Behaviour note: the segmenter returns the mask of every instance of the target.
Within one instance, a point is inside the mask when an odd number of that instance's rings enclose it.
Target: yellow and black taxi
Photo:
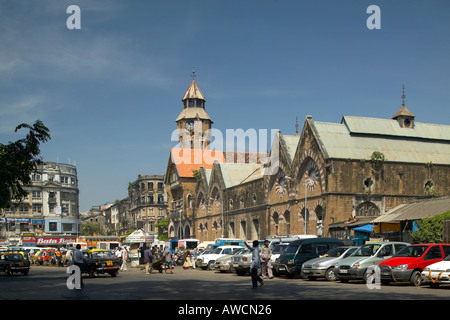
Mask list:
[[[7,276],[11,276],[13,273],[17,273],[19,272],[27,275],[30,269],[30,262],[24,254],[19,252],[0,252],[0,272],[5,272]]]
[[[91,277],[96,276],[99,274],[104,274],[106,273],[114,277],[118,274],[120,267],[119,259],[109,250],[103,249],[92,249],[88,250],[82,250],[84,256],[85,262],[81,270],[82,273],[88,273]]]

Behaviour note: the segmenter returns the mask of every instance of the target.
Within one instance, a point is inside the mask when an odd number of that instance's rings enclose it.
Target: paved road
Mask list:
[[[67,268],[47,267],[32,267],[28,276],[16,274],[9,278],[0,273],[0,300],[195,300],[199,301],[232,300],[335,300],[435,300],[450,299],[450,284],[433,290],[427,286],[415,287],[405,284],[398,284],[383,286],[379,289],[368,289],[365,284],[358,282],[349,283],[331,282],[323,280],[311,281],[300,279],[290,279],[283,277],[266,280],[263,287],[256,289],[251,289],[251,281],[250,276],[239,276],[228,273],[224,274],[215,272],[196,269],[192,270],[184,270],[180,267],[176,267],[173,274],[162,274],[155,272],[149,275],[137,268],[129,268],[129,272],[122,272],[117,277],[113,278],[108,275],[101,275],[96,278],[84,278],[85,287],[81,290],[68,290],[66,283],[69,276],[66,272]]]

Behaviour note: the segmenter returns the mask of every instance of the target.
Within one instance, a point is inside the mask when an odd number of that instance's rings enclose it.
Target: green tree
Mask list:
[[[156,226],[158,229],[158,236],[157,238],[162,241],[167,241],[168,239],[168,230],[169,218],[167,218],[160,220],[156,225]]]
[[[81,229],[81,235],[88,236],[98,235],[102,235],[104,234],[104,230],[100,223],[93,222],[87,221],[89,222],[83,222]]]
[[[40,156],[40,143],[43,143],[50,139],[49,129],[38,119],[32,126],[24,123],[15,128],[15,132],[21,129],[28,129],[29,131],[25,138],[18,140],[14,142],[10,142],[6,145],[0,143],[0,208],[5,208],[10,206],[12,200],[19,200],[28,194],[22,187],[31,185],[32,181],[31,175],[43,162]]]
[[[450,210],[448,212],[428,218],[424,218],[418,221],[417,222],[419,229],[412,233],[412,239],[414,243],[443,243],[443,221],[450,220]]]

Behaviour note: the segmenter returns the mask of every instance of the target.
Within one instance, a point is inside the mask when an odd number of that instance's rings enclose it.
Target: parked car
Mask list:
[[[377,242],[375,243],[367,243],[360,247],[350,256],[336,263],[335,268],[335,272],[338,276],[341,282],[347,282],[350,280],[363,280],[366,282],[369,275],[366,271],[369,266],[377,265],[381,262],[391,257],[402,249],[410,245],[409,243],[403,242]]]
[[[202,256],[197,257],[197,265],[199,265],[202,269],[207,270],[205,269],[214,270],[215,268],[215,260],[220,257],[226,255],[230,254],[234,249],[238,248],[238,249],[243,247],[240,246],[221,246],[214,249],[211,253],[200,255]]]
[[[229,254],[223,256],[216,259],[215,264],[215,270],[221,272],[226,272],[231,271],[229,272],[234,272],[234,269],[232,263],[232,259],[234,255],[244,253],[245,251],[249,252],[249,250],[245,248],[236,248]]]
[[[272,267],[272,271],[274,276],[279,276],[278,272],[277,271],[279,260],[279,256],[282,254],[289,244],[290,243],[279,243],[273,248],[271,257],[270,259]]]
[[[410,282],[416,286],[420,286],[422,283],[422,271],[429,265],[443,260],[445,256],[450,255],[450,245],[440,244],[414,244],[401,250],[392,257],[379,263],[381,277],[381,281],[383,284],[387,284],[392,281],[401,282]]]
[[[52,265],[56,264],[56,257],[55,250],[43,250],[39,252],[38,252],[34,259],[34,263],[37,265]]]
[[[346,258],[359,248],[358,246],[343,246],[332,249],[323,255],[317,258],[306,261],[302,266],[301,276],[310,280],[314,280],[318,278],[324,278],[329,281],[335,281],[337,277],[334,271],[335,265],[338,261]]]
[[[308,239],[298,240],[291,243],[289,245],[279,257],[279,263],[276,271],[281,275],[285,275],[289,277],[293,277],[301,274],[301,270],[303,263],[324,254],[335,247],[344,246],[344,243],[340,240],[336,238],[310,238]]]
[[[114,277],[118,274],[120,267],[120,261],[117,256],[112,253],[112,251],[105,249],[92,249],[88,250],[83,250],[83,255],[85,259],[86,263],[82,265],[81,272],[84,273],[88,273],[92,277],[96,276],[99,274],[104,274],[106,273]]]
[[[450,255],[447,255],[442,261],[429,265],[425,267],[421,274],[422,278],[422,283],[430,285],[430,287],[437,287],[441,284],[450,284]]]
[[[240,253],[235,255],[232,260],[232,266],[234,270],[238,276],[242,276],[248,273],[250,273],[250,267],[252,259],[252,252],[246,248],[244,249],[247,249]],[[264,244],[264,240],[259,240],[259,249],[260,247],[261,249]],[[248,245],[250,245],[252,248],[253,244],[252,243]],[[260,273],[258,270],[258,274]]]
[[[27,257],[20,253],[14,252],[16,253],[10,252],[2,252],[0,255],[0,272],[5,272],[7,276],[11,276],[14,273],[20,272],[27,276],[30,269],[30,262]]]

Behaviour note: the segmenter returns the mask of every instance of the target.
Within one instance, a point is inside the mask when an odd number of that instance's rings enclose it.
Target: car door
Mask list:
[[[420,264],[419,268],[422,270],[427,266],[440,261],[444,258],[442,250],[441,245],[435,245],[430,247],[427,251],[424,256],[423,261],[420,262]]]
[[[393,244],[385,244],[381,246],[376,254],[372,259],[372,264],[376,265],[382,261],[389,258],[393,256],[394,252],[394,249]]]

